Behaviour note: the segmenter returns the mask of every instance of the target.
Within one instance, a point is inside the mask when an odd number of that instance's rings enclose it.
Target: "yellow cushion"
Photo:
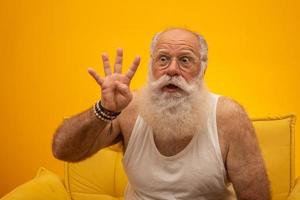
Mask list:
[[[65,177],[67,188],[74,200],[90,200],[94,199],[107,200],[113,200],[122,198],[127,181],[127,179],[122,167],[122,151],[120,145],[116,145],[109,148],[104,149],[100,151],[92,157],[79,163],[65,163]],[[290,191],[294,184],[294,164],[294,135],[295,115],[290,115],[288,116],[271,118],[253,119],[253,123],[256,131],[271,183],[273,200],[279,200],[286,199]]]
[[[259,119],[253,119],[253,123],[257,134],[260,145],[267,169],[271,185],[272,193],[272,200],[279,200],[286,199],[290,191],[294,185],[295,175],[294,150],[295,146],[294,141],[294,135],[295,115],[289,115],[282,117],[265,118]]]
[[[58,176],[51,172],[43,168],[40,168],[38,172],[36,177],[32,180],[16,188],[8,194],[1,199],[2,200],[43,200],[47,199],[56,200],[66,200],[70,199],[67,193],[61,180]]]
[[[107,148],[100,151],[89,159],[82,161],[78,163],[65,163],[65,176],[66,186],[73,200],[91,200],[95,199],[102,200],[114,200],[123,198],[123,192],[125,187],[127,183],[127,179],[124,173],[122,166],[122,153],[121,148],[117,146],[112,146],[114,147]]]

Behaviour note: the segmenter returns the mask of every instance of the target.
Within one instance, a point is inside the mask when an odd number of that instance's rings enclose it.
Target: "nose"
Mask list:
[[[180,68],[178,64],[176,59],[173,58],[171,61],[171,62],[167,68],[167,75],[172,76],[177,76],[181,74]]]

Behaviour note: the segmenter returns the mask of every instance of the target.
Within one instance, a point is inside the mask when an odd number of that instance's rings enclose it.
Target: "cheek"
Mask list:
[[[185,80],[189,83],[199,76],[200,70],[201,69],[196,69],[198,70],[194,70],[189,72],[183,72],[182,75]]]
[[[156,68],[152,66],[151,70],[152,72],[153,78],[156,80],[160,78],[162,76],[163,76],[164,73],[163,70]]]
[[[189,73],[189,79],[193,80],[193,79],[197,78],[200,74],[201,69],[202,68],[198,67],[196,68],[192,71]]]
[[[185,80],[189,83],[194,79],[194,76],[190,75],[192,74],[187,73],[183,73],[182,75]]]

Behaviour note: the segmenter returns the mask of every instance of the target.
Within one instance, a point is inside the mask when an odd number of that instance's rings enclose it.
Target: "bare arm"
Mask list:
[[[254,128],[244,109],[237,103],[227,98],[221,98],[220,107],[220,111],[218,115],[218,124],[220,124],[226,143],[227,154],[225,160],[228,176],[233,185],[238,198],[241,200],[270,200],[270,188],[263,158],[260,151]]]
[[[95,115],[92,108],[91,108],[73,117],[64,120],[62,124],[58,128],[54,136],[52,146],[53,154],[56,158],[67,161],[72,162],[76,162],[84,159],[90,156],[98,150],[116,142],[121,139],[117,121],[113,121],[113,131],[110,133],[109,129],[110,125],[106,122],[99,120]]]
[[[113,144],[122,139],[122,136],[120,132],[119,121],[122,114],[116,119],[112,121],[112,125],[110,122],[105,122],[95,116],[92,108],[91,108],[75,116],[65,120],[58,128],[53,138],[52,149],[54,156],[59,159],[71,162],[74,162],[82,160],[92,155],[102,148]],[[118,113],[128,106],[132,99],[132,93],[129,88],[130,82],[140,62],[140,58],[136,57],[129,71],[125,75],[121,74],[123,53],[122,49],[118,49],[117,52],[116,61],[114,67],[114,74],[111,71],[107,54],[102,55],[103,64],[106,77],[102,78],[93,69],[89,69],[89,73],[96,81],[101,88],[102,105],[107,109]]]

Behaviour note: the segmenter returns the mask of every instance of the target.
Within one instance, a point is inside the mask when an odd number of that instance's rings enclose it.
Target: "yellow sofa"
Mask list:
[[[61,178],[44,168],[40,168],[34,179],[20,186],[2,198],[1,200],[55,200],[116,200],[123,199],[123,192],[127,182],[127,179],[122,168],[122,153],[120,144],[118,144],[100,151],[92,157],[84,161],[77,163],[65,163],[65,177]],[[294,137],[295,115],[287,115],[289,116],[267,118],[253,119],[254,124],[265,161],[272,189],[272,199],[277,200],[293,200],[300,199],[300,186],[299,179],[295,179],[295,142]]]

